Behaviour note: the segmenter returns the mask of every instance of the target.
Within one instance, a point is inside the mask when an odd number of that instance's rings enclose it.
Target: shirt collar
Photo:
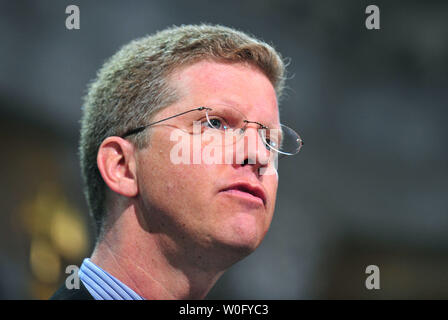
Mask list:
[[[79,277],[91,295],[97,300],[145,300],[134,291],[119,280],[95,264],[88,258],[84,259],[78,274]]]

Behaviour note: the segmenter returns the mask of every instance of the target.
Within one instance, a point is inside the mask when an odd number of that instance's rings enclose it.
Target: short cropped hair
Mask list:
[[[246,63],[255,66],[265,74],[272,84],[279,100],[283,90],[285,67],[281,56],[273,47],[260,40],[239,31],[224,26],[204,24],[200,25],[191,25],[175,26],[145,37],[135,40],[124,46],[103,65],[94,81],[89,84],[87,94],[84,98],[79,150],[84,189],[90,213],[94,220],[96,231],[98,237],[104,232],[103,227],[107,217],[105,200],[107,187],[101,176],[97,166],[97,154],[102,141],[110,136],[120,136],[130,129],[145,125],[159,111],[177,101],[178,95],[169,83],[169,76],[180,68],[205,60],[229,63]],[[147,135],[143,132],[129,137],[130,141],[140,149],[147,146]]]

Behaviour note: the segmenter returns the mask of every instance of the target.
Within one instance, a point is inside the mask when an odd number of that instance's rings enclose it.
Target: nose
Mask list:
[[[242,132],[243,137],[237,142],[236,149],[236,159],[235,163],[238,165],[247,166],[245,165],[251,166],[254,172],[258,173],[261,168],[267,167],[271,164],[272,153],[266,147],[262,139],[257,125],[248,125],[243,133]]]

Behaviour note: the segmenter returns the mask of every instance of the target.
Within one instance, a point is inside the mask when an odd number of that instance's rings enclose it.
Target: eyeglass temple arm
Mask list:
[[[120,136],[123,138],[124,138],[128,136],[142,131],[147,128],[151,126],[159,123],[182,115],[193,111],[201,111],[205,109],[211,110],[212,109],[202,106],[197,108],[180,113],[157,121],[144,126],[138,127],[134,129],[132,129],[126,132],[126,133]]]

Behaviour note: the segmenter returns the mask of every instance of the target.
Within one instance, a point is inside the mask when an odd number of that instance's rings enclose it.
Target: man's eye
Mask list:
[[[271,148],[273,148],[277,150],[279,150],[279,142],[274,139],[267,137],[265,139],[266,144],[266,148],[267,150],[271,150]]]
[[[223,121],[217,118],[212,118],[214,119],[209,119],[206,124],[208,127],[221,130],[226,130],[228,128],[224,123]]]
[[[266,140],[266,144],[265,146],[268,151],[270,151],[272,146],[273,147],[275,148],[276,147],[276,143],[268,138],[266,139],[264,140]]]

